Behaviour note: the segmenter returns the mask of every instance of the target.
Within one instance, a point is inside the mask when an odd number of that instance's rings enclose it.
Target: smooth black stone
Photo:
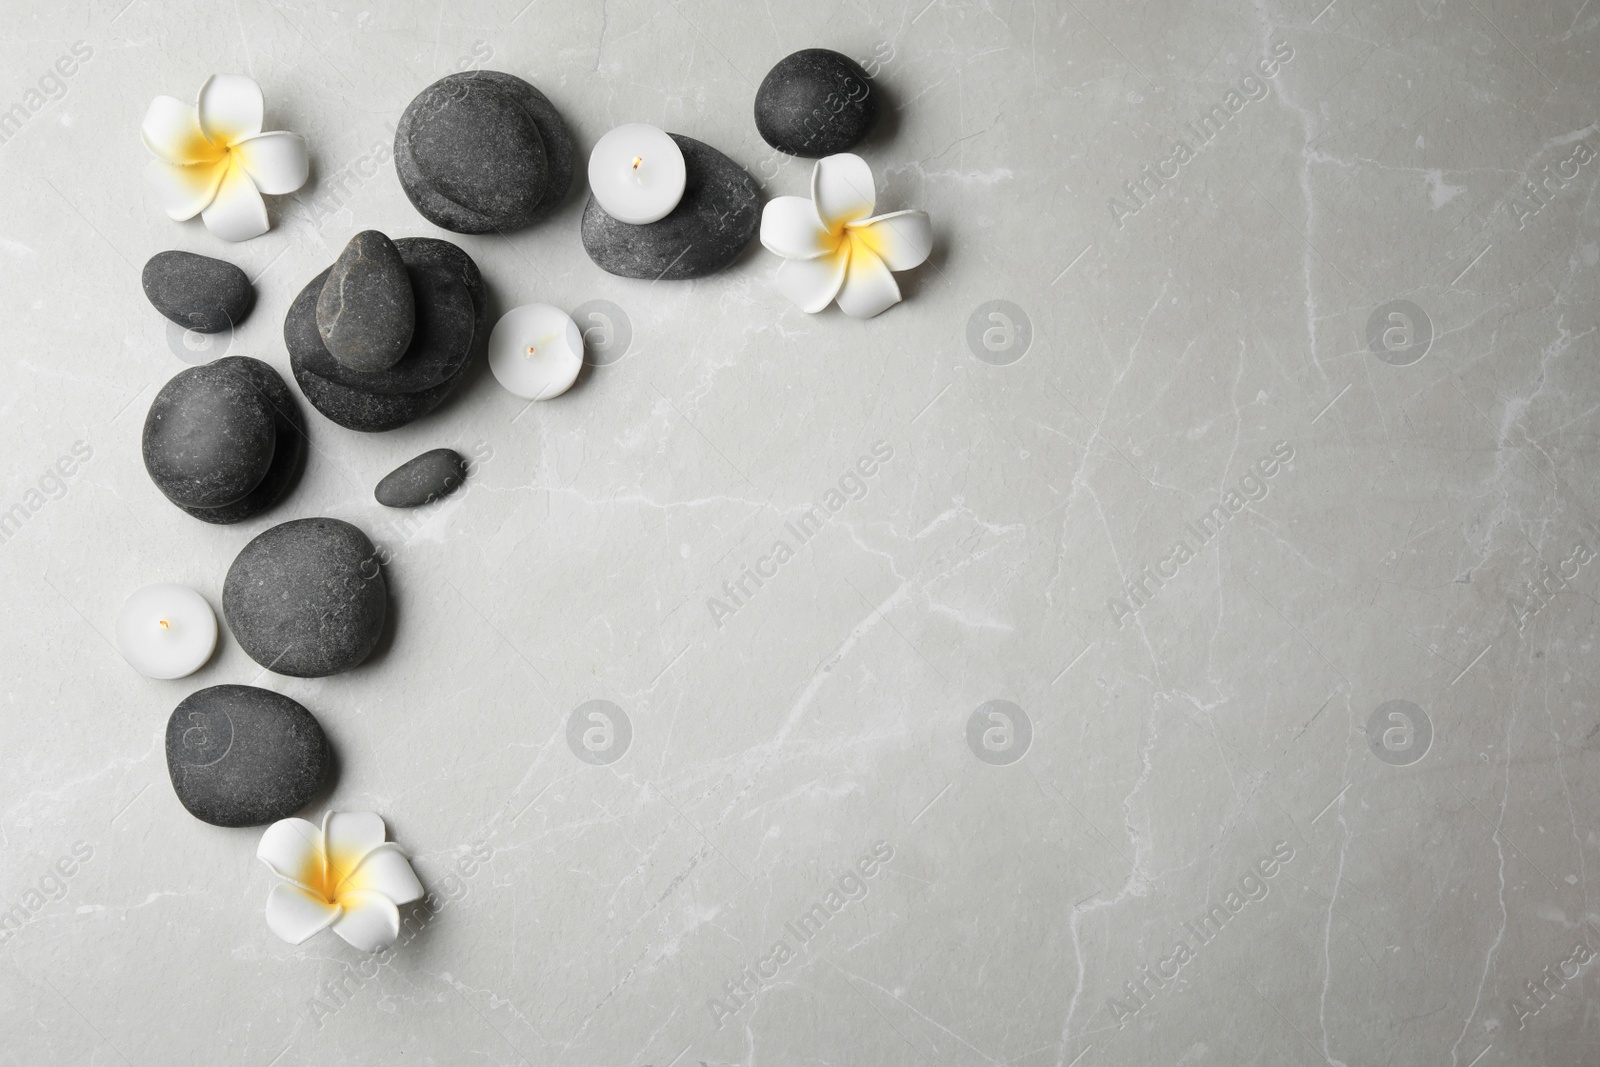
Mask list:
[[[169,776],[179,801],[195,818],[220,827],[240,827],[267,824],[292,815],[309,803],[326,777],[331,763],[330,747],[318,720],[298,702],[272,691],[245,685],[220,685],[196,691],[180,703],[171,714],[164,739]]]
[[[481,275],[468,254],[449,242],[426,238],[405,238],[395,242],[413,284],[416,324],[410,347],[400,361],[388,370],[366,373],[351,370],[332,357],[323,344],[316,322],[316,306],[327,272],[316,276],[298,295],[285,318],[284,336],[296,380],[309,402],[326,417],[344,427],[363,432],[381,432],[402,426],[436,408],[463,381],[473,356],[487,337],[487,297]]]
[[[315,309],[320,337],[327,351],[344,366],[359,372],[378,372],[392,367],[406,352],[414,334],[415,310],[411,278],[393,241],[379,231],[367,230],[354,235],[326,275]]]
[[[231,504],[244,498],[262,482],[268,472],[275,451],[276,429],[272,409],[251,380],[213,363],[180,371],[160,390],[151,405],[143,428],[142,449],[146,470],[160,491],[180,507],[211,508]]]
[[[363,662],[380,637],[387,609],[386,585],[375,547],[363,532],[351,524],[330,517],[293,520],[271,528],[248,543],[230,566],[223,589],[223,609],[229,627],[241,647],[258,663],[279,674],[301,677],[320,677],[348,670]]]
[[[394,158],[402,188],[417,210],[433,224],[460,233],[485,233],[526,227],[551,213],[564,197],[574,176],[575,152],[571,137],[555,106],[538,90],[520,78],[502,72],[477,70],[452,74],[427,87],[407,107],[396,130]]]
[[[270,465],[260,483],[244,497],[230,504],[212,508],[180,507],[192,516],[214,524],[234,524],[253,517],[271,508],[293,488],[303,470],[308,441],[304,416],[290,389],[276,370],[268,364],[252,357],[227,356],[208,365],[240,375],[247,379],[272,409],[275,432],[275,447]]]
[[[392,508],[410,508],[430,503],[451,493],[463,483],[467,475],[467,465],[464,459],[452,449],[440,448],[422,454],[402,465],[383,478],[375,488],[375,498],[379,503]]]
[[[846,151],[867,137],[880,115],[880,95],[866,71],[851,58],[827,49],[806,49],[793,53],[777,63],[764,78],[755,96],[754,115],[759,133],[770,146],[792,155],[817,158]]]
[[[686,184],[683,198],[671,213],[657,222],[640,225],[624,223],[606,214],[591,194],[581,221],[581,239],[590,258],[605,271],[622,277],[657,280],[681,280],[710,275],[734,262],[758,231],[762,201],[760,188],[753,178],[725,154],[699,141],[679,134],[669,134],[681,149],[685,160]]]
[[[193,253],[171,250],[159,253],[149,259],[142,271],[142,286],[151,304],[168,319],[188,329],[203,333],[217,333],[242,323],[254,306],[255,290],[243,271],[231,263]]]

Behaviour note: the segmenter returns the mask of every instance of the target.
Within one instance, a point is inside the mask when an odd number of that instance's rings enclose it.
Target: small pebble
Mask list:
[[[228,262],[188,252],[172,250],[158,253],[148,260],[142,272],[142,286],[151,304],[167,318],[181,326],[202,333],[218,333],[243,322],[255,303],[255,291],[247,276],[240,268]]]
[[[392,508],[409,508],[424,505],[450,494],[463,483],[467,475],[466,461],[453,449],[439,448],[422,454],[402,465],[383,478],[375,488],[375,498],[379,503]]]
[[[857,62],[835,51],[814,48],[795,52],[777,63],[764,78],[756,94],[754,112],[757,129],[767,144],[791,155],[818,158],[850,150],[870,133],[881,111],[881,93],[867,73]]]
[[[389,369],[404,356],[412,339],[415,317],[412,283],[395,243],[378,230],[361,231],[350,240],[329,271],[317,301],[316,316],[319,334],[328,352],[343,365],[357,371],[374,372]]]

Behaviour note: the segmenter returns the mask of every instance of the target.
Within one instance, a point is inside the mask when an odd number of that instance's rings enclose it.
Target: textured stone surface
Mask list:
[[[226,505],[204,508],[178,505],[189,514],[210,523],[222,525],[237,523],[262,514],[287,496],[300,478],[308,448],[308,433],[304,416],[292,392],[276,370],[261,360],[243,356],[226,356],[208,365],[244,377],[271,409],[274,429],[274,450],[265,473],[255,487],[242,497]]]
[[[403,190],[420,213],[432,223],[459,233],[484,233],[518,229],[544,218],[560,203],[571,183],[576,158],[571,138],[559,113],[543,93],[518,77],[500,72],[475,70],[452,74],[427,87],[407,107],[396,130],[394,160]]]
[[[143,268],[141,279],[146,297],[155,308],[173,322],[201,333],[216,333],[242,324],[254,306],[255,290],[246,274],[238,267],[228,262],[185,251],[169,250],[152,255]]]
[[[386,370],[364,373],[345,366],[327,351],[318,329],[316,309],[328,272],[317,275],[302,289],[285,317],[283,336],[296,380],[309,402],[323,415],[342,426],[367,433],[397,429],[434,409],[459,384],[487,337],[487,296],[480,273],[470,257],[450,242],[426,238],[403,238],[395,243],[410,277],[415,303],[415,329],[405,356]]]
[[[405,354],[412,338],[415,321],[415,306],[411,280],[398,250],[384,233],[368,230],[354,236],[329,270],[317,300],[315,318],[324,347],[340,364],[358,372],[381,372],[393,366]]]
[[[276,673],[300,677],[320,677],[345,671],[359,665],[374,648],[381,634],[387,609],[386,585],[377,551],[363,531],[345,521],[329,518],[312,518],[287,521],[255,537],[237,556],[228,571],[223,591],[223,607],[229,628],[240,645],[254,660]]]
[[[281,694],[248,685],[223,684],[196,691],[179,703],[169,718],[164,742],[170,782],[180,802],[195,818],[224,828],[264,825],[292,815],[310,801],[326,778],[331,762],[330,746],[317,719],[301,704]]]
[[[769,145],[792,155],[814,158],[847,151],[869,134],[879,118],[881,94],[860,63],[829,49],[811,48],[795,52],[779,61],[764,78],[755,96],[754,115],[757,129]]]
[[[380,504],[395,508],[410,508],[430,503],[451,493],[462,484],[467,475],[467,464],[463,457],[453,449],[439,448],[422,454],[402,465],[383,478],[375,488],[375,498]]]
[[[237,502],[258,486],[271,466],[276,440],[274,412],[252,379],[215,362],[179,372],[156,394],[147,414],[142,437],[143,458],[150,478],[171,502],[190,508],[212,508]]]
[[[670,134],[683,152],[686,170],[685,195],[672,213],[657,222],[640,225],[623,223],[606,214],[591,194],[583,214],[581,233],[584,249],[597,265],[610,273],[629,278],[659,280],[691,279],[714,273],[730,265],[749,244],[759,227],[762,201],[760,187],[751,176],[723,153],[688,136]]]
[[[94,55],[0,150],[0,332],[6,357],[0,437],[0,680],[0,1064],[132,1065],[726,1067],[1574,1067],[1600,1047],[1596,960],[1553,989],[1600,908],[1600,557],[1600,439],[1600,159],[1594,159],[1600,5],[1264,0],[811,6],[704,0],[470,4],[141,3],[30,5],[11,23],[7,108],[80,38]],[[387,127],[425,83],[464,63],[499,65],[547,89],[584,150],[613,125],[642,120],[716,145],[777,196],[809,196],[813,163],[769,148],[750,117],[755,86],[782,56],[819,43],[858,58],[897,104],[862,145],[882,210],[927,209],[939,238],[929,264],[897,276],[907,300],[876,320],[801,313],[772,285],[778,259],[757,246],[721,273],[669,286],[604,274],[576,240],[587,191],[529,230],[460,239],[486,277],[492,315],[534,300],[568,309],[592,344],[583,378],[556,402],[519,401],[478,364],[432,415],[378,438],[345,432],[304,406],[315,448],[296,491],[267,516],[227,529],[185,519],[144,480],[139,424],[175,364],[137,275],[150,252],[192,246],[260,274],[259,306],[231,343],[289,373],[282,315],[357,230],[431,234],[392,176]],[[298,699],[319,717],[338,757],[338,790],[305,808],[380,811],[431,893],[377,973],[331,932],[289,947],[264,928],[272,874],[252,857],[260,832],[203,825],[170,796],[160,742],[171,709],[194,688],[252,680]],[[318,680],[275,678],[225,637],[213,662],[184,683],[143,680],[100,638],[133,588],[176,580],[219,602],[227,566],[251,535],[300,514],[348,518],[385,550],[394,642],[355,671]],[[157,93],[188,100],[212,69],[254,71],[267,93],[267,124],[307,135],[315,184],[272,203],[275,230],[238,246],[166,219],[144,189],[137,120]],[[474,461],[466,488],[432,508],[393,512],[372,500],[373,484],[403,459],[441,445]],[[1395,699],[1432,718],[1431,748],[1410,767],[1378,758],[1368,722]],[[1390,706],[1377,736],[1398,748],[1416,731]],[[1220,506],[1231,516],[1206,541],[1184,531]],[[819,905],[826,918],[808,942],[787,931]]]

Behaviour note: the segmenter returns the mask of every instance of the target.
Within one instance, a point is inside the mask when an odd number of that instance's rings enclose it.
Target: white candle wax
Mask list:
[[[530,400],[547,399],[564,393],[574,383],[582,366],[584,349],[582,335],[573,319],[563,311],[550,305],[534,303],[514,308],[503,315],[493,329],[488,346],[488,357],[491,371],[502,386],[515,395]]]
[[[174,679],[189,675],[205,664],[215,648],[218,631],[215,614],[207,601],[192,589],[181,585],[164,583],[144,587],[130,596],[119,613],[116,623],[116,644],[123,657],[144,676],[157,679]]]
[[[685,164],[681,150],[673,139],[657,127],[638,123],[619,126],[601,137],[592,150],[588,166],[588,176],[591,189],[600,206],[608,215],[624,223],[645,224],[658,221],[672,212],[682,198],[686,181]]]

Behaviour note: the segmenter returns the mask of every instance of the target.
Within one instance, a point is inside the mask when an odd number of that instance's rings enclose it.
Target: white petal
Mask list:
[[[822,225],[814,203],[804,197],[782,196],[769,201],[764,207],[760,227],[760,241],[767,249],[787,259],[813,259],[835,249],[838,240]]]
[[[273,823],[264,833],[257,851],[257,857],[265,863],[280,877],[308,889],[313,884],[322,884],[321,868],[323,861],[321,846],[322,838],[320,829],[309,821],[297,818],[289,818]]]
[[[893,276],[883,261],[858,243],[852,242],[851,255],[843,284],[836,296],[840,309],[853,317],[870,319],[901,300],[901,295]]]
[[[206,136],[219,145],[226,146],[261,132],[264,112],[264,102],[260,86],[248,76],[235,74],[217,74],[209,77],[200,90],[198,101],[198,121]]]
[[[868,249],[880,258],[891,272],[911,269],[923,263],[931,252],[932,232],[929,216],[924,212],[916,210],[894,212],[849,224],[850,232],[865,240]]]
[[[324,851],[330,867],[328,885],[339,886],[370,852],[385,840],[386,832],[382,818],[378,814],[367,812],[329,812],[324,815],[322,831]]]
[[[281,883],[273,887],[268,899],[265,911],[267,924],[272,932],[288,943],[298,945],[340,918],[341,908],[311,895],[291,884]]]
[[[406,857],[395,843],[386,842],[369,851],[346,877],[334,894],[339,897],[348,892],[369,891],[379,893],[398,905],[408,903],[422,897],[425,891]]]
[[[179,221],[190,219],[212,203],[227,169],[226,163],[201,163],[183,166],[168,163],[163,160],[152,160],[145,166],[146,179],[170,218]]]
[[[850,153],[841,153],[819,159],[812,175],[812,197],[821,222],[832,232],[837,234],[844,223],[869,217],[875,205],[875,185],[870,168],[860,157]]]
[[[202,218],[207,228],[215,235],[224,240],[237,242],[247,240],[266,232],[270,227],[264,202],[249,176],[236,161],[231,160],[214,199],[203,209]]]
[[[259,192],[270,195],[280,195],[294,192],[304,184],[308,176],[309,164],[305,142],[298,134],[277,131],[260,134],[237,143],[230,149],[254,182]]]
[[[849,257],[849,245],[846,241],[835,253],[808,260],[785,260],[778,269],[774,281],[777,288],[806,313],[815,314],[826,308],[839,291],[844,279]]]
[[[398,910],[394,902],[379,893],[368,891],[355,891],[341,895],[341,901],[344,911],[333,926],[333,931],[359,950],[366,952],[377,951],[393,943],[398,936],[400,925]]]
[[[147,148],[161,159],[173,164],[187,164],[218,159],[222,150],[207,139],[199,126],[196,107],[169,96],[158,96],[150,103],[141,127],[141,136]]]

